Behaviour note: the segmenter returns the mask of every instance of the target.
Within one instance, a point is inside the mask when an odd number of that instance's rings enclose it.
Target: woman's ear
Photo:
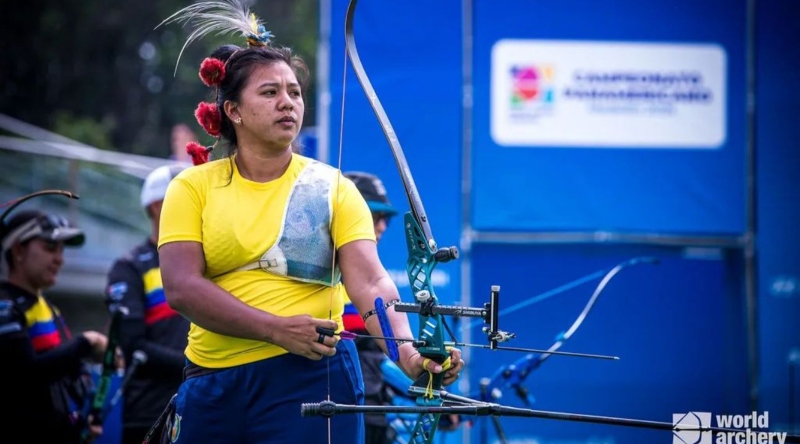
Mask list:
[[[226,100],[223,105],[223,109],[226,115],[230,121],[235,121],[240,118],[238,107],[238,104],[230,100]]]

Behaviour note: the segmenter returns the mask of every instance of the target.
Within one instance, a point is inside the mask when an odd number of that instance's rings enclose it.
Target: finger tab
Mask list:
[[[331,329],[320,326],[316,326],[316,332],[323,335],[328,336],[334,336],[335,332],[335,329]]]

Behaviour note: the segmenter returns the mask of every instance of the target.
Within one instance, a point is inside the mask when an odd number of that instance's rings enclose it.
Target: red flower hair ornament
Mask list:
[[[199,75],[205,85],[211,87],[219,87],[225,77],[225,65],[221,60],[209,57],[204,59],[200,66]]]
[[[190,156],[194,165],[199,165],[208,162],[211,151],[213,147],[205,147],[196,142],[189,142],[186,146],[186,151]]]
[[[199,124],[207,133],[213,137],[219,137],[221,129],[221,115],[216,105],[208,102],[200,102],[195,111],[195,116]]]

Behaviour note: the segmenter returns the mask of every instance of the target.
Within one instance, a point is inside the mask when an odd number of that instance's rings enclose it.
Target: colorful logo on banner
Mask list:
[[[720,148],[726,139],[726,76],[727,58],[725,50],[720,45],[694,44],[517,40],[501,40],[494,45],[492,52],[491,103],[491,133],[496,144],[508,146],[544,146],[662,148]]]
[[[539,105],[544,104],[548,105],[552,103],[554,95],[553,80],[553,67],[545,66],[527,65],[529,66],[515,66],[510,69],[511,85],[511,105],[513,109],[518,109],[525,108],[533,104]]]

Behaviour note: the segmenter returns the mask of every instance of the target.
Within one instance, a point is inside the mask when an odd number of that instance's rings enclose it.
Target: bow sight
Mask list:
[[[479,318],[486,324],[482,329],[488,340],[489,344],[468,344],[457,341],[452,331],[446,323],[442,321],[442,325],[453,340],[445,343],[446,345],[489,349],[553,354],[558,355],[614,360],[618,361],[619,357],[594,354],[569,352],[515,347],[506,347],[497,345],[517,337],[515,333],[499,330],[499,317],[500,307],[499,300],[500,286],[494,284],[491,288],[490,299],[482,308],[474,307],[450,305],[438,305],[427,290],[423,290],[415,294],[419,303],[406,303],[400,302],[393,305],[398,312],[415,313],[427,318],[435,316],[445,316]],[[414,346],[424,354],[424,348],[429,344],[423,339],[413,341]]]

